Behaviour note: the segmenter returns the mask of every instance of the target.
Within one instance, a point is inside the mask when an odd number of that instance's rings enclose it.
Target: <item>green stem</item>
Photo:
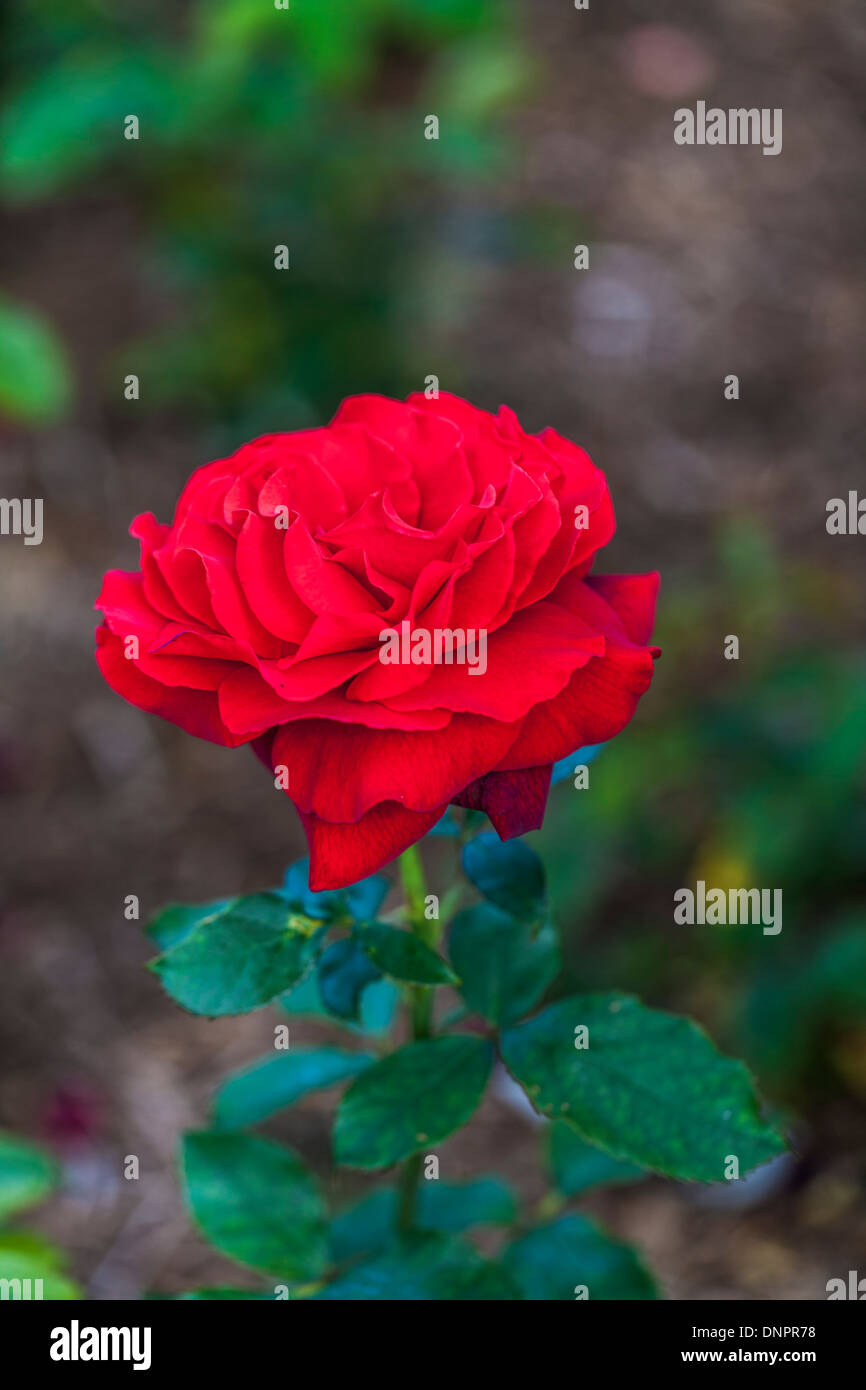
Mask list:
[[[424,914],[426,891],[426,884],[422,858],[416,843],[401,854],[398,861],[403,886],[407,896],[410,922],[415,933],[424,937],[426,925]]]
[[[425,915],[426,885],[422,858],[417,845],[413,845],[400,856],[399,866],[408,906],[408,920],[411,932],[426,944],[435,947],[439,936],[439,923],[434,919],[428,921]],[[419,1152],[408,1157],[404,1162],[400,1177],[397,1216],[398,1230],[405,1231],[412,1227],[417,1199],[417,1189],[423,1166],[423,1155]],[[430,1038],[433,1027],[433,990],[429,986],[412,985],[407,991],[413,1041]]]
[[[423,1165],[423,1156],[420,1152],[407,1157],[401,1168],[398,1187],[397,1228],[401,1233],[410,1230],[414,1220],[417,1198],[417,1191]]]

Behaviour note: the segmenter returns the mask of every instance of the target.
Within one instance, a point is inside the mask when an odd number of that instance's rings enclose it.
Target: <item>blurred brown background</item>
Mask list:
[[[594,764],[590,795],[559,787],[537,844],[549,866],[569,963],[565,985],[618,986],[701,1019],[728,1052],[748,1057],[766,1094],[791,1117],[800,1155],[730,1203],[655,1179],[584,1203],[643,1251],[672,1298],[823,1298],[826,1281],[862,1264],[866,1247],[866,984],[863,537],[827,536],[826,501],[863,488],[862,329],[864,318],[862,138],[864,15],[852,1],[747,0],[573,9],[567,1],[367,0],[272,14],[246,0],[130,6],[120,18],[85,0],[50,2],[36,15],[13,3],[6,19],[0,170],[4,288],[0,303],[0,495],[45,498],[44,543],[1,537],[0,838],[4,860],[0,955],[0,1126],[48,1142],[65,1164],[61,1193],[29,1221],[70,1252],[73,1270],[96,1300],[238,1279],[192,1232],[176,1191],[176,1136],[201,1122],[215,1080],[271,1045],[270,1013],[210,1023],[182,1014],[143,966],[152,952],[122,903],[137,893],[144,919],[167,899],[200,900],[273,885],[303,846],[295,815],[248,752],[218,750],[125,705],[102,684],[92,658],[93,603],[104,569],[137,564],[127,524],[144,509],[166,521],[190,469],[259,433],[326,421],[346,393],[421,389],[428,373],[485,408],[508,402],[531,430],[551,424],[583,445],[609,476],[620,527],[603,568],[662,570],[659,676],[633,727]],[[534,1122],[494,1090],[473,1127],[441,1148],[450,1179],[499,1170],[531,1201],[545,1190]],[[680,884],[732,881],[784,887],[786,924],[780,938],[673,926],[671,895]],[[783,108],[784,149],[675,147],[672,112],[699,99],[721,106]],[[332,1094],[302,1102],[274,1127],[325,1172]],[[329,1037],[326,1024],[295,1020],[296,1040]],[[140,1156],[141,1181],[123,1181],[122,1157]],[[336,1200],[359,1186],[344,1173],[329,1179]],[[273,270],[276,243],[290,245],[292,270]],[[139,142],[121,138],[127,113],[141,115]],[[423,140],[424,114],[439,114],[440,141]],[[740,635],[740,662],[723,660],[725,635]],[[140,375],[140,401],[123,399],[127,373]],[[723,399],[727,374],[740,376],[740,400]],[[590,269],[572,267],[577,243],[589,245]],[[450,871],[440,845],[433,872]]]

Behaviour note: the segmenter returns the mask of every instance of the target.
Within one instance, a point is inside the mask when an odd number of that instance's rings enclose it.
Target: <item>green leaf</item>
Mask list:
[[[122,138],[124,116],[132,111],[142,120],[142,143],[172,116],[173,94],[167,70],[136,45],[125,53],[122,48],[81,44],[71,47],[60,62],[38,64],[36,78],[13,94],[3,110],[0,131],[0,187],[9,197],[31,199],[56,192],[89,171],[109,152],[115,153]],[[135,158],[135,146],[127,154],[127,159]]]
[[[485,831],[476,836],[465,845],[462,857],[464,870],[482,895],[496,906],[517,917],[532,921],[537,920],[543,913],[545,897],[545,877],[542,862],[536,853],[519,838],[501,842],[495,832]]]
[[[280,892],[286,899],[295,912],[324,921],[333,921],[347,914],[346,898],[344,890],[329,890],[316,893],[309,888],[309,859],[305,858],[288,866]]]
[[[451,929],[448,953],[461,980],[460,991],[469,1007],[497,1025],[511,1024],[537,1002],[559,970],[560,957],[556,930],[549,924],[533,934],[531,926],[488,904],[481,904],[457,914]]]
[[[453,1035],[409,1044],[384,1057],[356,1079],[343,1097],[338,1108],[334,1133],[335,1153],[338,1163],[366,1169],[386,1167],[422,1147],[434,1145],[468,1120],[481,1099],[493,1063],[493,1049],[488,1041],[468,1035]]]
[[[150,964],[170,995],[190,1012],[212,1016],[242,1013],[261,1006],[302,978],[316,949],[316,939],[290,927],[287,904],[278,894],[262,893],[234,900],[222,911],[203,919],[175,946]]]
[[[241,1263],[291,1281],[307,1282],[321,1277],[327,1262],[327,1237],[324,1206],[313,1177],[292,1150],[253,1136],[212,1132],[186,1134],[183,1146],[183,1170],[187,1199],[195,1220],[214,1247]]]
[[[273,1301],[273,1294],[254,1291],[237,1289],[229,1287],[211,1287],[187,1291],[176,1295],[174,1301]]]
[[[520,1296],[513,1282],[500,1266],[485,1261],[467,1245],[451,1237],[429,1233],[415,1233],[342,1275],[316,1296],[318,1300],[398,1301],[495,1300],[515,1300]]]
[[[216,1093],[213,1104],[214,1124],[223,1129],[237,1129],[256,1124],[278,1111],[286,1108],[308,1092],[329,1087],[355,1076],[366,1068],[374,1059],[368,1054],[331,1048],[280,1052],[266,1057],[226,1080]]]
[[[450,1183],[432,1180],[420,1183],[416,1219],[419,1226],[449,1233],[458,1233],[478,1225],[497,1224],[509,1225],[516,1219],[517,1207],[515,1196],[509,1187],[496,1177],[484,1177],[463,1183]]]
[[[339,939],[324,951],[319,961],[317,973],[319,991],[322,1002],[329,1012],[342,1019],[359,1020],[361,997],[367,986],[381,978],[381,973],[365,953],[357,936]]]
[[[741,1174],[782,1152],[786,1144],[761,1118],[751,1078],[743,1064],[721,1056],[707,1036],[689,1020],[643,1007],[635,998],[618,994],[576,996],[554,1004],[535,1017],[503,1033],[500,1044],[505,1064],[543,1114],[567,1119],[587,1139],[617,1156],[670,1176],[714,1182],[724,1180],[728,1156],[737,1156]],[[575,1047],[577,1028],[588,1029],[588,1047]]]
[[[399,990],[393,982],[382,977],[370,984],[363,992],[361,997],[359,1029],[363,1032],[377,1036],[389,1033],[400,999]]]
[[[63,1273],[64,1260],[61,1253],[37,1237],[31,1238],[18,1232],[0,1232],[0,1281],[30,1281],[28,1300],[38,1298],[55,1301],[77,1300],[82,1296],[79,1287]],[[0,1297],[13,1299],[19,1292],[22,1296],[29,1287],[25,1284],[18,1290],[13,1283],[11,1290]],[[33,1281],[41,1281],[41,1286]]]
[[[457,978],[446,962],[429,947],[410,932],[374,921],[359,931],[357,938],[365,953],[383,973],[397,980],[430,985],[453,984]]]
[[[399,999],[399,991],[395,984],[383,977],[378,977],[363,990],[360,999],[359,1021],[342,1020],[349,1030],[360,1034],[379,1035],[389,1032]],[[279,1004],[289,1015],[304,1015],[331,1021],[333,1016],[322,1002],[316,973],[311,972],[294,988],[280,997]]]
[[[344,889],[315,892],[309,888],[309,859],[305,858],[288,866],[281,891],[295,911],[310,917],[332,922],[349,917],[356,921],[366,921],[374,918],[390,887],[389,881],[381,875],[373,875]]]
[[[615,1158],[588,1142],[569,1124],[563,1121],[556,1121],[550,1127],[548,1136],[550,1164],[556,1188],[566,1196],[573,1196],[593,1188],[634,1182],[647,1177],[646,1171],[635,1165]]]
[[[422,1182],[419,1191],[415,1224],[420,1228],[456,1234],[480,1225],[512,1224],[516,1216],[516,1201],[510,1189],[496,1177],[486,1177],[464,1183]],[[374,1192],[335,1217],[330,1227],[331,1249],[334,1260],[340,1262],[382,1249],[392,1239],[397,1211],[397,1194],[391,1187]]]
[[[52,1159],[40,1148],[9,1133],[0,1132],[0,1220],[12,1213],[44,1201],[51,1193],[57,1183],[57,1168]]]
[[[330,1246],[332,1258],[337,1264],[379,1251],[393,1239],[397,1209],[397,1194],[393,1188],[380,1188],[340,1212],[332,1219],[330,1227]]]
[[[70,379],[65,354],[52,328],[39,315],[0,299],[0,416],[31,424],[52,421],[61,414],[68,402],[70,391]]]
[[[163,953],[168,951],[185,939],[198,924],[222,912],[235,899],[220,899],[203,904],[169,903],[159,910],[146,926],[145,931]]]
[[[43,1236],[29,1231],[7,1228],[0,1231],[0,1245],[8,1252],[15,1252],[56,1271],[62,1271],[66,1264],[66,1255]]]
[[[356,921],[360,922],[373,920],[391,886],[387,879],[379,875],[373,875],[349,887],[346,891],[347,902],[350,913]]]
[[[521,1288],[526,1299],[537,1301],[573,1301],[579,1296],[595,1300],[652,1300],[659,1297],[654,1282],[631,1247],[615,1242],[596,1225],[580,1215],[569,1215],[531,1231],[504,1250],[502,1263]]]

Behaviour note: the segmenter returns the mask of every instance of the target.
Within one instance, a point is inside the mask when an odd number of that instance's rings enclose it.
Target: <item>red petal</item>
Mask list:
[[[454,800],[455,804],[485,812],[499,835],[504,840],[538,829],[542,826],[550,784],[552,765],[507,772],[492,772],[472,783]]]
[[[431,811],[421,813],[409,810],[393,802],[386,802],[375,807],[355,823],[328,823],[311,814],[300,813],[310,852],[310,888],[314,891],[343,888],[377,871],[426,834],[446,810],[444,804]]]
[[[660,575],[656,572],[644,574],[630,574],[595,576],[588,577],[586,583],[600,594],[617,614],[628,637],[637,644],[644,645],[648,643],[653,631],[656,604],[660,585]]]
[[[224,746],[235,747],[247,741],[246,737],[238,737],[228,730],[219,714],[217,696],[214,692],[164,686],[141,672],[134,661],[125,659],[122,639],[113,634],[103,624],[97,631],[97,661],[104,677],[111,688],[132,704],[149,713],[155,714],[177,725],[189,733]]]
[[[500,763],[516,734],[517,726],[458,714],[441,730],[403,732],[335,723],[328,720],[304,720],[282,726],[274,738],[273,761],[289,768],[289,795],[298,807],[333,821],[349,822],[357,820],[379,802],[396,801],[416,811],[426,811],[447,803],[472,780]]]
[[[573,671],[604,651],[605,639],[574,614],[549,601],[520,612],[487,638],[487,670],[473,675],[469,664],[430,664],[428,678],[424,684],[385,702],[396,710],[446,708],[510,722],[521,718],[540,702],[551,698],[566,685]]]
[[[641,696],[649,686],[653,672],[653,649],[609,645],[604,656],[596,658],[574,674],[566,688],[553,699],[535,707],[523,722],[522,731],[498,766],[500,770],[531,767],[554,762],[573,753],[576,748],[606,741],[620,732],[631,719]]]

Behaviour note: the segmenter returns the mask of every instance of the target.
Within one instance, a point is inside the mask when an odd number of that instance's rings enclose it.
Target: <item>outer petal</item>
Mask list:
[[[551,779],[552,764],[513,772],[491,772],[471,784],[454,800],[455,804],[485,812],[502,840],[506,840],[542,826]]]
[[[605,742],[621,731],[633,716],[641,695],[646,691],[652,678],[655,649],[615,646],[611,644],[603,657],[596,658],[574,674],[566,688],[551,700],[539,705],[526,717],[520,734],[498,766],[498,770],[535,767],[567,757],[578,747]]]
[[[125,699],[144,711],[158,715],[196,736],[224,746],[235,747],[247,741],[249,736],[237,736],[226,727],[219,714],[217,694],[213,691],[164,686],[141,672],[134,661],[125,659],[122,639],[112,634],[104,623],[97,630],[97,661],[108,684]]]
[[[617,614],[624,630],[631,641],[641,645],[648,643],[653,631],[655,611],[661,578],[657,572],[643,574],[627,574],[596,576],[589,576],[586,581],[587,585],[601,595]]]
[[[427,812],[413,812],[394,802],[387,802],[376,806],[354,823],[329,823],[312,814],[300,813],[310,852],[310,887],[314,892],[344,887],[375,872],[424,836],[446,810],[445,804]]]
[[[427,811],[446,804],[470,783],[500,762],[518,733],[520,726],[456,714],[444,729],[404,732],[315,719],[284,724],[275,734],[272,750],[273,762],[289,769],[289,795],[299,809],[336,822],[356,821],[380,802],[395,801],[415,811]]]

